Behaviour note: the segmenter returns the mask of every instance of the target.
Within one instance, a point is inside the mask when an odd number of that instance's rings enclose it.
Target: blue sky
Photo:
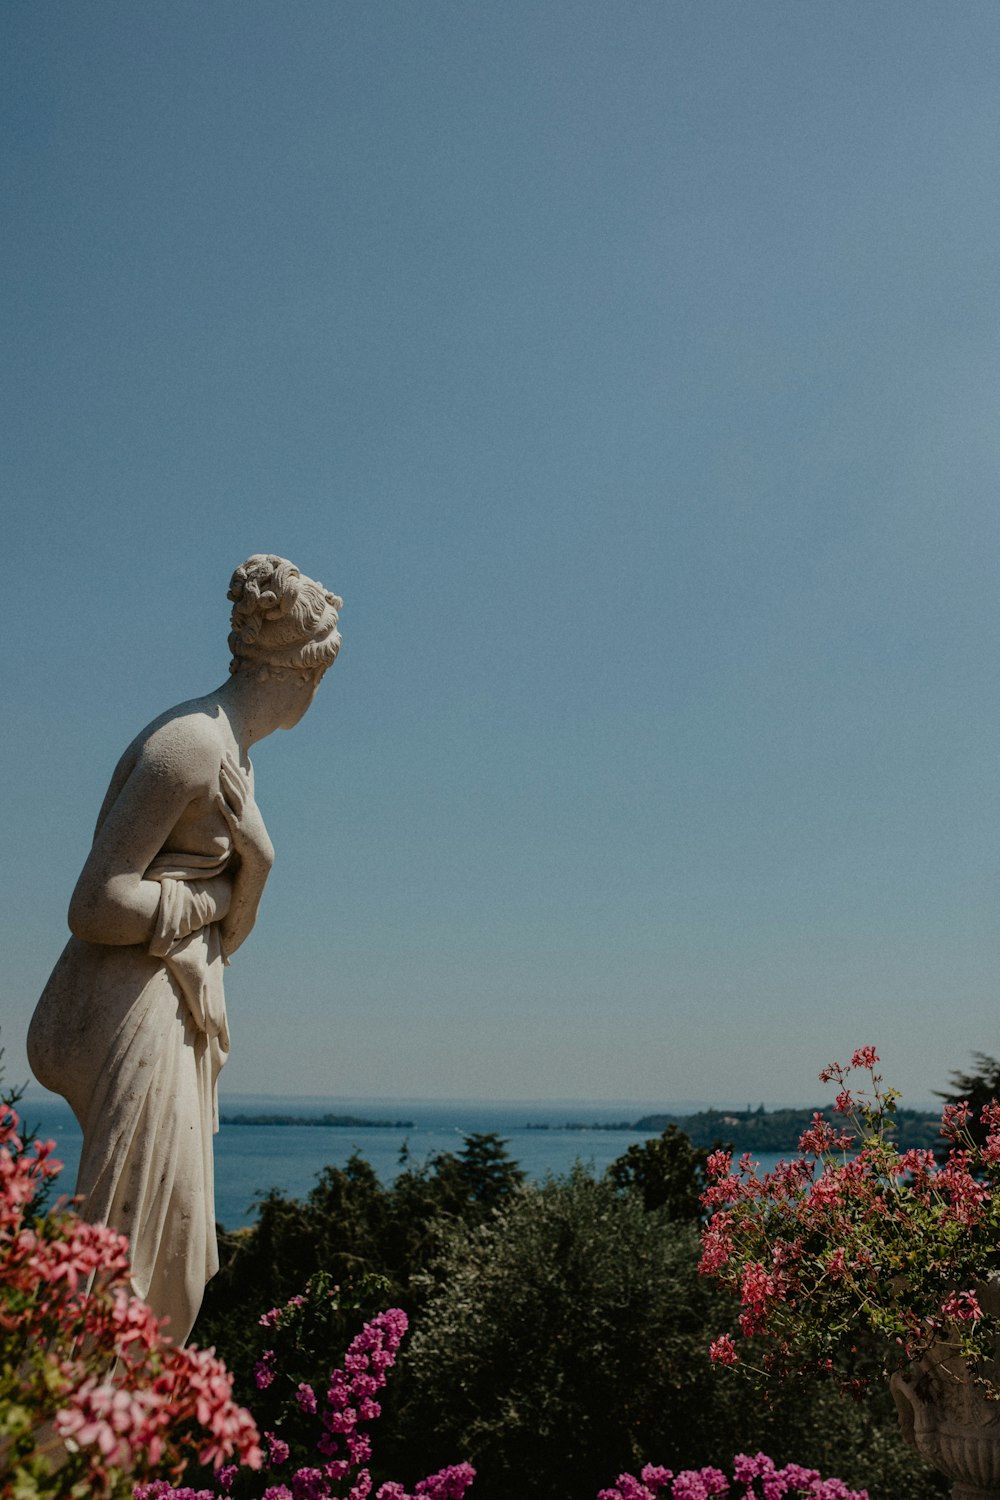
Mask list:
[[[65,911],[115,759],[144,721],[224,678],[228,574],[251,551],[281,552],[345,597],[342,655],[304,724],[257,747],[258,796],[279,854],[257,929],[230,970],[231,1090],[367,1096],[810,1101],[821,1065],[871,1041],[909,1100],[924,1100],[978,1049],[1000,1054],[997,513],[1000,269],[1000,11],[995,4],[688,2],[221,0],[212,5],[10,0],[3,12],[5,458],[8,570],[4,601],[6,837],[0,847],[7,1075],[23,1077],[26,1021],[65,936]]]

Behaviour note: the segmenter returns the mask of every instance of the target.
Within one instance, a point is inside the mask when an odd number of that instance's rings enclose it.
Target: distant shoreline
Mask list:
[[[259,1113],[254,1114],[243,1113],[239,1114],[220,1114],[220,1124],[252,1126],[300,1126],[342,1128],[415,1129],[414,1122],[410,1120],[386,1120],[372,1119],[350,1115],[295,1116],[283,1114]]]
[[[799,1140],[817,1114],[836,1127],[851,1130],[850,1120],[829,1109],[780,1109],[768,1111],[761,1106],[756,1110],[728,1110],[710,1109],[687,1115],[671,1114],[648,1114],[633,1122],[566,1122],[560,1125],[530,1123],[524,1128],[534,1131],[560,1130],[583,1131],[627,1131],[651,1135],[663,1133],[672,1127],[686,1135],[696,1148],[709,1149],[723,1143],[735,1151],[783,1152],[797,1150]],[[917,1147],[932,1148],[941,1141],[939,1112],[898,1109],[887,1124],[897,1145],[903,1150]]]
[[[817,1114],[839,1128],[850,1128],[850,1121],[828,1109],[785,1108],[767,1111],[762,1105],[755,1110],[729,1110],[712,1108],[689,1114],[652,1113],[635,1120],[596,1121],[528,1122],[521,1128],[531,1132],[609,1132],[655,1136],[673,1128],[685,1135],[696,1148],[711,1149],[722,1143],[737,1153],[754,1152],[776,1153],[797,1151],[800,1137],[811,1126]],[[372,1129],[410,1131],[418,1129],[413,1119],[388,1119],[336,1113],[301,1115],[281,1112],[257,1111],[220,1114],[221,1125],[264,1127],[304,1127],[342,1129]],[[891,1119],[894,1142],[903,1150],[915,1147],[932,1148],[940,1142],[940,1116],[937,1112],[899,1109]]]

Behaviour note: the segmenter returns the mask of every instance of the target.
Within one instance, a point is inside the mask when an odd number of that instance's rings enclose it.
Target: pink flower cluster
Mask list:
[[[0,1116],[0,1406],[22,1413],[8,1450],[8,1463],[35,1466],[41,1473],[39,1495],[68,1493],[75,1486],[95,1498],[111,1493],[124,1470],[139,1478],[155,1468],[180,1475],[190,1454],[211,1465],[235,1455],[251,1469],[262,1462],[257,1431],[249,1414],[233,1402],[231,1376],[212,1351],[177,1348],[165,1336],[151,1309],[130,1293],[127,1240],[106,1227],[87,1223],[64,1209],[31,1219],[30,1214],[39,1186],[59,1172],[51,1141],[36,1145],[33,1155],[25,1151],[15,1111],[5,1109]],[[70,1446],[70,1458],[53,1475],[50,1438],[43,1450],[43,1433],[48,1425]]]
[[[854,1052],[849,1069],[833,1063],[819,1076],[840,1086],[836,1108],[851,1115],[853,1132],[837,1128],[817,1114],[800,1139],[800,1156],[761,1176],[749,1155],[742,1158],[734,1171],[730,1154],[717,1150],[708,1161],[709,1185],[702,1199],[712,1214],[703,1228],[700,1271],[718,1278],[740,1298],[739,1326],[745,1338],[765,1337],[771,1342],[764,1366],[772,1372],[807,1364],[832,1371],[839,1356],[849,1356],[855,1328],[863,1325],[887,1339],[887,1366],[904,1354],[911,1359],[941,1336],[953,1337],[968,1359],[985,1358],[999,1329],[983,1315],[975,1290],[993,1268],[1000,1234],[1000,1103],[992,1101],[981,1113],[989,1135],[986,1147],[979,1150],[964,1130],[972,1115],[965,1104],[945,1107],[941,1132],[951,1143],[947,1160],[940,1166],[929,1149],[898,1151],[889,1138],[898,1092],[883,1088],[874,1047]],[[709,1353],[715,1363],[732,1366],[741,1360],[732,1337],[724,1333],[711,1342]],[[855,1069],[869,1074],[867,1087],[859,1092],[847,1086]]]
[[[734,1460],[734,1483],[740,1487],[737,1500],[780,1500],[784,1497],[806,1497],[810,1500],[868,1500],[867,1490],[851,1491],[839,1478],[822,1479],[818,1472],[791,1463],[780,1470],[767,1455],[760,1453],[755,1456],[737,1455]],[[616,1486],[599,1492],[597,1500],[663,1500],[669,1495],[674,1500],[709,1500],[730,1495],[730,1482],[720,1470],[711,1467],[682,1471],[675,1476],[670,1470],[647,1464],[638,1479],[628,1474],[619,1475]]]
[[[467,1462],[450,1466],[436,1474],[418,1482],[412,1494],[405,1490],[403,1486],[391,1481],[381,1486],[378,1490],[376,1500],[461,1500],[475,1478],[475,1470]]]
[[[376,1395],[384,1386],[407,1328],[407,1317],[400,1309],[388,1309],[367,1322],[350,1345],[341,1367],[330,1372],[321,1401],[311,1383],[298,1381],[291,1397],[300,1414],[318,1417],[318,1432],[309,1451],[293,1454],[292,1444],[275,1431],[265,1432],[268,1470],[260,1500],[462,1500],[476,1473],[467,1462],[451,1466],[417,1483],[412,1494],[395,1481],[386,1481],[375,1490],[369,1466],[373,1444],[365,1428],[382,1414]],[[220,1491],[188,1492],[161,1481],[135,1489],[135,1500],[220,1500],[231,1484],[236,1470],[219,1472]],[[307,1299],[300,1295],[263,1315],[259,1322],[270,1332],[294,1324],[294,1313],[306,1307]],[[277,1352],[269,1348],[257,1363],[255,1374],[258,1390],[266,1390],[283,1377]],[[287,1479],[275,1479],[275,1470],[290,1467]]]

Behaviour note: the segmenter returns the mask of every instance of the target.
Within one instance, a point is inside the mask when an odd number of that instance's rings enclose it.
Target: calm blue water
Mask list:
[[[589,1125],[637,1119],[665,1106],[635,1104],[443,1102],[384,1100],[277,1099],[271,1096],[230,1095],[221,1100],[221,1113],[278,1113],[306,1117],[332,1112],[380,1119],[413,1120],[413,1128],[222,1125],[215,1142],[217,1220],[229,1229],[253,1223],[255,1199],[273,1186],[296,1198],[307,1194],[325,1165],[343,1165],[355,1150],[367,1159],[383,1182],[390,1183],[400,1170],[400,1153],[407,1147],[411,1163],[418,1164],[439,1152],[460,1150],[465,1133],[496,1131],[508,1141],[508,1151],[534,1181],[566,1172],[578,1159],[600,1173],[632,1143],[648,1138],[646,1131],[557,1128],[579,1120]],[[82,1134],[67,1104],[57,1096],[34,1094],[20,1105],[26,1123],[37,1127],[42,1138],[55,1138],[64,1168],[57,1186],[71,1193],[79,1161]],[[778,1156],[761,1155],[762,1167],[773,1168]],[[528,1129],[529,1124],[548,1124],[548,1130]]]

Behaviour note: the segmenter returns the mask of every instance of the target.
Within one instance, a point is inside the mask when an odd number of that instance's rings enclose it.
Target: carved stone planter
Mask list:
[[[952,1480],[952,1500],[1000,1500],[1000,1401],[987,1399],[982,1386],[973,1384],[966,1364],[953,1345],[943,1343],[931,1349],[904,1374],[893,1374],[890,1383],[904,1438],[929,1463]],[[994,1362],[988,1372],[996,1382],[1000,1374]]]

